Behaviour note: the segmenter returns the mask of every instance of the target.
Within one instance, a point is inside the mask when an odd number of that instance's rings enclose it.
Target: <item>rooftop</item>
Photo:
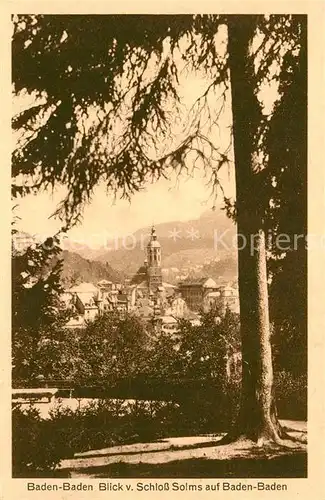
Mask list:
[[[113,283],[114,282],[110,281],[104,279],[100,281],[96,284],[99,286],[101,286],[112,285]]]
[[[160,248],[161,246],[159,242],[157,240],[156,230],[154,226],[152,226],[151,233],[150,241],[149,242],[147,246],[147,247],[152,248]]]
[[[84,292],[80,293],[81,292],[77,293],[77,295],[78,298],[85,308],[97,308],[94,301],[94,296],[93,292]]]
[[[72,287],[68,290],[68,292],[73,293],[98,293],[98,291],[99,291],[97,287],[91,283],[84,282]]]
[[[207,277],[204,277],[200,278],[187,278],[179,283],[179,287],[186,286],[204,286],[208,287],[217,288],[217,284],[216,283],[212,278]]]

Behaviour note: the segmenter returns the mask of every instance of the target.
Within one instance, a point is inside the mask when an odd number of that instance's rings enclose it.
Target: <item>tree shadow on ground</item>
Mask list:
[[[98,478],[307,478],[307,453],[304,451],[296,451],[293,453],[272,458],[234,458],[230,460],[192,459],[180,460],[157,464],[140,463],[134,464],[120,462],[99,467],[91,467],[79,469],[83,476]],[[78,468],[73,471],[78,474]]]
[[[175,445],[171,444],[170,446],[166,448],[148,449],[132,451],[118,451],[102,453],[90,453],[88,452],[75,454],[75,458],[88,458],[86,459],[102,457],[122,456],[142,455],[154,453],[159,453],[171,451],[177,451],[192,450],[197,449],[214,447],[218,445],[218,441],[222,438],[220,436],[214,441],[210,441],[208,442],[204,441],[193,444],[185,445]],[[151,441],[151,443],[160,443],[165,441],[163,440],[159,440],[155,441]]]

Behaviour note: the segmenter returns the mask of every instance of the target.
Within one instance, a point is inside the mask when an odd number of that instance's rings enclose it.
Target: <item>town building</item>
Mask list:
[[[70,295],[71,299],[71,303],[74,307],[77,313],[81,316],[83,316],[86,321],[93,320],[97,316],[99,308],[99,303],[101,299],[99,290],[96,286],[91,283],[83,283],[72,287],[66,292]]]
[[[203,308],[204,300],[205,295],[210,292],[217,292],[218,287],[215,281],[211,278],[205,277],[200,278],[188,278],[183,281],[179,283],[179,288],[181,295],[185,301],[190,310],[194,311],[198,311]]]
[[[159,316],[158,311],[161,313],[169,306],[175,294],[177,287],[169,283],[163,281],[162,276],[162,266],[161,268],[162,256],[161,245],[158,240],[154,225],[151,229],[150,238],[146,248],[146,254],[144,263],[138,270],[131,281],[129,288],[129,294],[130,310],[136,310],[143,307],[143,300],[146,299],[148,300],[144,308],[151,308],[154,312],[155,317]]]
[[[147,290],[151,295],[155,294],[161,289],[162,285],[161,251],[161,246],[157,238],[155,227],[153,226],[151,230],[150,238],[146,248],[146,256],[143,265],[138,270],[136,274],[131,281],[131,285],[135,284],[144,290]]]
[[[67,308],[71,309],[75,313],[66,326],[68,328],[74,328],[83,327],[88,321],[92,321],[99,315],[112,311],[116,311],[122,314],[128,313],[129,305],[128,296],[122,290],[119,284],[114,283],[110,281],[102,280],[96,285],[84,282],[74,286],[65,291],[61,298]]]
[[[167,314],[176,318],[185,318],[188,313],[188,308],[186,303],[184,299],[179,295],[170,300],[170,305],[165,312],[165,314]]]
[[[63,299],[67,306],[73,309],[75,313],[67,326],[73,328],[85,325],[88,321],[92,321],[99,315],[115,311],[123,315],[129,312],[138,316],[155,325],[155,331],[176,331],[178,327],[178,320],[184,318],[190,321],[199,322],[199,313],[216,309],[225,311],[227,307],[235,312],[239,312],[239,305],[238,290],[232,283],[222,285],[210,277],[194,278],[187,278],[180,282],[178,286],[163,281],[162,266],[162,248],[157,236],[155,227],[152,226],[148,243],[146,247],[144,263],[138,270],[131,280],[122,284],[107,280],[101,280],[95,285],[91,283],[82,283],[72,287],[63,293]]]
[[[229,284],[221,285],[211,278],[205,277],[197,279],[193,278],[188,278],[179,283],[179,290],[189,309],[196,312],[200,311],[207,312],[213,309],[218,309],[224,312],[228,307],[232,312],[239,313],[239,299],[238,288]]]
[[[219,288],[215,291],[210,291],[206,293],[203,299],[203,309],[205,313],[213,309],[217,309],[223,312],[228,308],[233,312],[239,314],[239,298],[238,289],[230,286],[231,285],[225,285],[217,287]]]
[[[240,310],[239,309],[239,295],[238,288],[228,285],[219,288],[223,306],[224,308],[228,308],[233,312],[239,314]]]
[[[147,246],[147,262],[144,263],[147,267],[147,277],[149,292],[152,293],[157,293],[157,291],[161,289],[162,285],[161,259],[161,246],[157,239],[156,231],[154,225],[151,230],[151,236],[149,242]]]

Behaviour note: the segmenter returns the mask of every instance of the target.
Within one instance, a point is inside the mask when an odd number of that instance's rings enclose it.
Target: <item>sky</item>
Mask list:
[[[107,195],[104,185],[99,186],[95,192],[92,202],[85,207],[83,223],[69,231],[69,239],[98,246],[109,236],[121,236],[132,233],[141,228],[169,221],[184,221],[197,218],[206,210],[214,206],[214,196],[211,196],[211,187],[207,186],[207,181],[199,171],[192,177],[182,176],[177,182],[176,178],[167,180],[163,179],[148,186],[144,191],[134,194],[130,202],[126,200],[114,200],[112,196]],[[21,218],[16,226],[20,229],[30,234],[36,234],[45,237],[58,231],[61,225],[60,221],[50,217],[61,198],[62,192],[58,191],[53,195],[49,193],[28,196],[20,200],[15,214]],[[228,196],[234,196],[234,186],[233,177],[228,178],[228,172],[222,174],[224,187]],[[221,193],[217,198],[216,203],[222,202]]]
[[[133,196],[131,202],[119,199],[114,201],[113,197],[107,194],[104,185],[99,185],[96,189],[91,203],[85,207],[84,216],[81,224],[69,231],[68,236],[71,240],[94,244],[98,239],[98,244],[109,235],[113,237],[132,233],[138,229],[163,222],[174,221],[184,221],[197,218],[206,210],[215,204],[214,198],[211,194],[211,186],[207,186],[207,180],[201,171],[197,170],[190,177],[183,175],[179,178],[161,179]],[[36,195],[30,195],[18,201],[18,206],[14,214],[21,218],[17,224],[18,229],[33,235],[37,234],[43,237],[53,234],[59,230],[61,226],[60,221],[50,217],[64,196],[64,189],[60,188],[54,193],[40,193]],[[186,110],[190,108],[197,98],[203,94],[210,82],[197,73],[182,73],[180,80],[181,101]],[[224,111],[219,120],[220,145],[225,149],[229,138],[229,123],[231,126],[231,103],[228,95]],[[234,171],[220,171],[220,176],[226,196],[234,198],[235,192]],[[24,95],[14,100],[14,114],[33,105],[33,97]],[[267,108],[272,109],[276,89],[266,88],[262,97]],[[226,34],[221,29],[219,41],[221,47],[224,42]],[[220,192],[216,204],[223,202]]]
[[[178,178],[162,179],[148,186],[142,191],[133,195],[131,201],[118,199],[114,202],[113,197],[107,194],[104,185],[99,185],[95,191],[92,201],[85,209],[82,223],[78,226],[69,231],[68,237],[72,240],[85,242],[98,240],[100,245],[101,235],[121,236],[132,233],[138,229],[163,222],[174,221],[184,221],[197,218],[206,210],[215,204],[214,198],[211,194],[211,186],[207,186],[207,180],[198,169],[190,176],[183,175]],[[64,189],[57,189],[54,194],[44,192],[36,195],[29,195],[18,201],[18,206],[14,213],[20,218],[17,224],[17,228],[32,235],[37,234],[45,237],[58,231],[61,226],[60,221],[50,217],[64,195]],[[185,109],[189,110],[197,98],[203,94],[210,82],[202,77],[202,74],[181,72],[180,83],[181,102]],[[229,131],[227,127],[231,121],[230,102],[227,102],[219,128],[228,137],[219,137],[220,143],[224,142],[224,149],[229,143]],[[227,196],[233,197],[235,188],[234,179],[227,170],[221,173],[222,183]],[[14,114],[33,105],[33,97],[26,94],[14,99]],[[225,33],[221,31],[220,38],[224,39]]]
[[[113,196],[107,193],[104,184],[98,186],[95,190],[91,203],[85,207],[82,223],[68,232],[68,236],[71,240],[94,244],[95,239],[101,240],[101,235],[108,236],[122,236],[153,224],[172,221],[184,221],[197,218],[206,210],[213,207],[215,200],[208,181],[203,172],[196,168],[190,175],[182,174],[177,179],[176,174],[168,179],[162,178],[153,184],[149,184],[141,191],[133,195],[130,201],[119,199],[114,200]],[[18,222],[17,228],[30,234],[37,234],[43,237],[53,234],[58,231],[61,226],[60,221],[51,217],[60,201],[64,198],[65,190],[61,188],[57,188],[54,194],[50,192],[45,192],[34,195],[29,195],[13,202],[18,205],[14,214],[21,218]],[[226,166],[220,175],[225,193],[228,197],[234,197],[235,191],[234,172]],[[196,93],[204,91],[205,86],[199,78],[192,76],[183,90],[185,97],[183,102],[191,102],[191,92]],[[224,116],[225,124],[220,128],[225,130],[229,120],[229,116]],[[223,200],[219,191],[216,202],[217,204]],[[221,136],[221,141],[228,145]],[[228,137],[230,132],[224,132]]]

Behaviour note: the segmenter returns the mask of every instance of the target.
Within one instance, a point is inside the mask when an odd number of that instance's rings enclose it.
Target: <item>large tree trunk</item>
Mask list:
[[[242,397],[239,417],[234,429],[226,439],[233,440],[242,436],[260,443],[267,441],[279,441],[281,436],[281,428],[277,419],[275,404],[273,398],[273,373],[270,334],[265,242],[262,216],[259,207],[259,175],[254,169],[254,157],[256,153],[255,140],[261,116],[257,99],[254,93],[254,67],[248,56],[249,48],[256,26],[255,16],[230,16],[228,27],[229,39],[228,43],[232,98],[234,151],[235,157],[238,242],[238,255],[242,360]]]

